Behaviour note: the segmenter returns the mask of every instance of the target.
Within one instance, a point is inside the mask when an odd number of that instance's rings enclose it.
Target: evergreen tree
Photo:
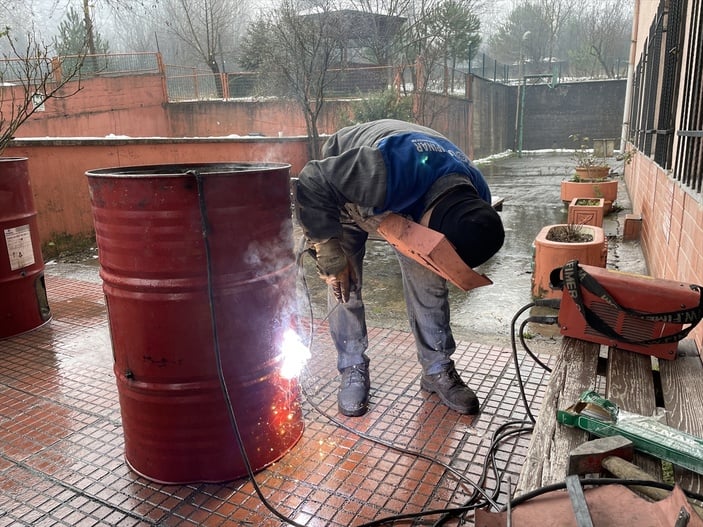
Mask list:
[[[86,53],[88,37],[84,17],[72,6],[71,6],[60,23],[58,29],[59,34],[53,40],[53,45],[57,55],[62,56],[81,55]],[[95,48],[96,54],[106,54],[109,50],[109,46],[108,42],[103,40],[98,31],[94,33]]]

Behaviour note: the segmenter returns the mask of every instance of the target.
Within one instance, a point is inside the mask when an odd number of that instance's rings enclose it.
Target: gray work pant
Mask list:
[[[447,283],[445,279],[396,251],[400,266],[409,323],[416,342],[418,360],[425,374],[435,374],[447,368],[452,362],[450,357],[456,346],[451,330]],[[343,222],[343,233],[341,244],[356,278],[356,288],[351,291],[349,301],[334,307],[338,302],[329,287],[328,292],[328,308],[332,310],[329,319],[330,332],[338,353],[337,365],[339,370],[355,365],[370,362],[367,354],[368,340],[364,306],[362,298],[363,262],[368,233],[352,222]]]

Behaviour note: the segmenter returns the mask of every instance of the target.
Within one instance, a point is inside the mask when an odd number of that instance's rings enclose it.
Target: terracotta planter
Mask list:
[[[617,179],[608,179],[604,180],[578,181],[563,180],[561,183],[561,200],[567,204],[571,202],[574,198],[603,198],[605,201],[605,213],[609,212],[612,205],[617,199],[618,183]]]
[[[576,167],[575,171],[579,179],[597,179],[601,180],[607,178],[610,172],[610,167],[606,165],[601,166]]]
[[[573,198],[569,205],[567,222],[570,224],[581,225],[590,225],[598,227],[602,227],[605,208],[605,202],[604,198],[580,198]]]
[[[589,225],[578,226],[581,232],[592,236],[592,241],[569,243],[549,240],[550,231],[555,228],[574,227],[567,224],[557,224],[543,227],[536,237],[534,243],[534,254],[532,284],[532,298],[561,298],[562,290],[551,290],[549,277],[553,269],[561,267],[570,260],[576,259],[582,264],[605,267],[607,259],[607,244],[603,228]]]

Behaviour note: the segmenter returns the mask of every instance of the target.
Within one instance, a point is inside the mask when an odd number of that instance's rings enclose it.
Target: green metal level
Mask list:
[[[582,393],[577,403],[565,410],[557,410],[557,421],[567,426],[580,428],[600,437],[617,435],[624,436],[632,442],[636,450],[649,454],[703,475],[703,439],[663,424],[653,417],[648,417],[623,411],[610,401],[604,398],[594,391],[587,391]]]

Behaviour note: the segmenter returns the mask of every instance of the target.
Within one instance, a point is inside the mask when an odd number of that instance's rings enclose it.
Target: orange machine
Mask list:
[[[700,286],[609,270],[598,267],[581,265],[574,259],[561,268],[554,269],[551,278],[552,286],[563,290],[558,319],[562,335],[666,359],[676,358],[678,344],[700,320],[703,314],[703,300]]]

